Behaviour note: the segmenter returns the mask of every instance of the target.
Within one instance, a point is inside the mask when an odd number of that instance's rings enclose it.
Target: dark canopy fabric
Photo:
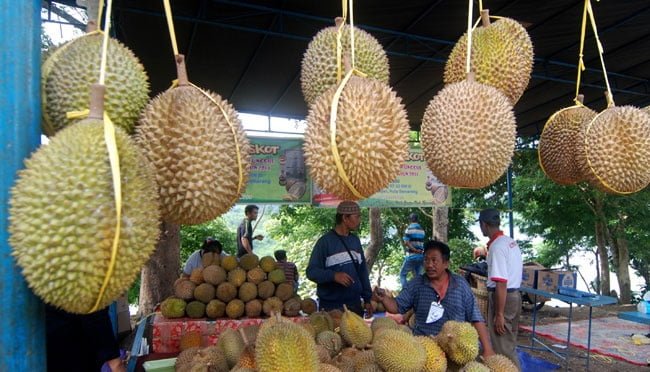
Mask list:
[[[199,86],[213,90],[232,102],[238,111],[294,118],[305,118],[308,109],[300,93],[300,67],[302,56],[311,38],[321,29],[333,24],[333,19],[341,14],[341,0],[175,0],[172,4],[179,49],[186,57],[190,80]],[[454,44],[465,31],[467,19],[467,2],[456,0],[355,0],[354,5],[354,23],[374,35],[387,51],[390,63],[390,84],[404,101],[412,127],[418,129],[427,104],[442,86],[444,63]],[[533,76],[525,93],[515,107],[519,137],[533,137],[539,135],[547,118],[558,109],[571,105],[574,96],[583,0],[484,0],[483,5],[492,15],[511,17],[526,27],[533,41],[535,54]],[[650,104],[650,2],[646,0],[603,0],[592,3],[605,52],[604,56],[616,104],[642,107]],[[161,0],[115,0],[113,21],[115,35],[135,52],[149,73],[154,94],[167,89],[176,73]],[[583,90],[586,104],[597,111],[605,108],[605,85],[592,31],[588,27],[584,57]],[[478,1],[475,1],[475,15],[478,16]]]

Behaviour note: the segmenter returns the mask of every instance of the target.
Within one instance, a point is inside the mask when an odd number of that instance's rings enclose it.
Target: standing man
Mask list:
[[[505,235],[500,229],[500,217],[498,209],[489,208],[481,211],[478,219],[482,233],[485,237],[489,237],[487,258],[488,272],[487,288],[489,293],[488,308],[488,328],[493,346],[496,353],[505,355],[520,369],[518,356],[516,350],[519,318],[521,310],[521,296],[519,290],[521,282],[523,266],[521,252],[517,244],[512,238]]]
[[[424,231],[418,222],[418,215],[412,212],[409,216],[409,224],[403,237],[403,243],[405,247],[405,253],[406,255],[400,273],[400,280],[402,288],[406,287],[408,273],[412,271],[414,276],[422,275],[424,271],[423,264],[423,248],[425,235]]]
[[[253,240],[263,240],[263,235],[260,234],[253,236],[252,222],[257,219],[259,207],[255,205],[247,205],[245,208],[245,218],[239,226],[237,230],[237,243],[238,247],[237,256],[238,258],[248,253],[253,253]]]
[[[312,252],[306,272],[308,278],[316,283],[320,310],[343,309],[344,304],[349,310],[363,316],[362,298],[365,305],[367,317],[373,316],[373,310],[370,302],[372,294],[369,279],[369,275],[363,250],[359,238],[350,232],[358,229],[360,222],[360,206],[354,201],[342,201],[337,207],[335,219],[335,227],[326,233],[317,241]]]
[[[414,335],[437,335],[441,330],[444,323],[450,320],[472,323],[478,334],[483,350],[482,355],[486,358],[494,353],[485,323],[476,303],[474,295],[471,290],[467,281],[462,277],[449,271],[450,249],[444,242],[429,240],[424,244],[424,266],[426,274],[417,276],[408,282],[396,298],[387,295],[385,290],[376,287],[374,293],[377,300],[383,304],[388,312],[405,314],[410,309],[414,309],[415,325],[413,331]]]
[[[298,288],[298,280],[299,276],[297,268],[295,263],[287,261],[286,250],[274,250],[274,256],[277,262],[277,267],[282,269],[285,274],[285,279],[293,284],[294,292],[296,292]]]

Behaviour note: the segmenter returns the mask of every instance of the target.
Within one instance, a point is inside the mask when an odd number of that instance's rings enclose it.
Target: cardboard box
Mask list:
[[[522,279],[521,286],[531,288],[537,289],[537,272],[541,270],[545,270],[547,268],[542,265],[537,263],[528,263],[523,266]]]
[[[552,293],[557,293],[559,286],[567,287],[575,289],[577,284],[577,273],[571,271],[551,270],[541,270],[537,272],[537,289]]]

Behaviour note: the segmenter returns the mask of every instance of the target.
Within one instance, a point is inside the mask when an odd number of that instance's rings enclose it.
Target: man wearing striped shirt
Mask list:
[[[405,252],[406,256],[403,263],[400,273],[400,280],[402,288],[406,287],[407,280],[407,276],[411,271],[414,277],[422,275],[424,271],[423,266],[423,248],[425,237],[424,230],[418,222],[418,215],[412,212],[409,216],[409,224],[403,237],[403,243],[405,247]]]
[[[295,263],[287,261],[286,250],[276,250],[274,253],[277,263],[277,267],[284,271],[286,281],[292,283],[295,291],[297,291],[298,287],[298,278],[299,274]]]

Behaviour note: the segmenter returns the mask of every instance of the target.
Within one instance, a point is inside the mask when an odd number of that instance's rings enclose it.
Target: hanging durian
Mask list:
[[[449,186],[469,188],[482,188],[495,182],[505,171],[509,165],[514,151],[516,131],[515,117],[511,105],[505,95],[495,88],[476,82],[471,77],[464,81],[445,86],[431,101],[426,109],[422,122],[421,137],[424,155],[429,168],[439,181]]]
[[[87,108],[90,85],[98,81],[99,76],[101,49],[103,35],[99,32],[91,32],[62,45],[52,52],[42,66],[41,89],[43,124],[43,132],[48,136],[54,135],[57,131],[79,120],[66,118],[66,113]],[[149,85],[146,73],[136,56],[126,47],[115,39],[109,37],[106,76],[105,81],[106,91],[104,109],[115,125],[120,127],[128,133],[132,133],[137,120],[149,98]]]
[[[591,184],[606,192],[614,194],[626,194],[638,192],[646,187],[650,182],[650,115],[635,107],[629,106],[622,106],[618,107],[611,107],[598,114],[587,126],[584,136],[585,154],[589,170],[588,175]]]
[[[531,76],[533,65],[533,48],[531,40],[527,32],[521,24],[513,19],[503,17],[490,24],[488,11],[484,10],[481,15],[483,22],[483,27],[478,27],[472,33],[471,64],[476,76],[476,81],[497,88],[507,96],[513,106],[520,98],[527,86]],[[445,65],[444,82],[448,84],[463,81],[467,75],[465,70],[467,51],[467,34],[464,34],[455,45]]]
[[[197,87],[188,82],[182,55],[177,57],[179,76],[178,86],[165,91],[152,100],[143,114],[136,132],[136,140],[155,169],[161,201],[163,218],[168,221],[180,224],[197,224],[211,220],[228,211],[243,193],[248,175],[249,145],[237,113],[232,105],[213,92],[205,94]]]
[[[315,101],[309,111],[304,145],[305,161],[314,182],[322,189],[342,199],[356,200],[370,196],[386,187],[397,175],[408,154],[408,141],[409,127],[406,112],[400,98],[385,84],[375,80],[352,76],[344,87],[338,103],[336,123],[336,147],[340,156],[341,165],[351,184],[360,195],[355,194],[344,181],[336,165],[331,144],[330,112],[334,95],[338,87],[332,87]]]
[[[340,18],[336,18],[337,25],[323,29],[311,40],[303,57],[301,71],[301,85],[304,98],[309,106],[330,87],[337,85],[337,36],[339,25],[344,21]],[[366,74],[368,78],[375,79],[388,84],[389,70],[388,59],[380,43],[371,34],[354,27],[355,64],[356,68]],[[341,35],[342,51],[341,56],[351,55],[350,26],[346,24],[342,29]]]
[[[42,146],[26,162],[26,168],[20,171],[10,199],[9,241],[16,259],[30,287],[43,301],[72,313],[88,313],[99,298],[97,310],[107,306],[128,289],[155,248],[159,233],[159,207],[153,174],[133,140],[119,127],[114,128],[119,157],[121,184],[121,228],[115,265],[103,295],[98,296],[110,266],[113,240],[116,233],[116,213],[112,176],[104,134],[102,115],[92,111],[89,118],[68,126],[51,138],[49,144]]]
[[[586,125],[596,116],[596,112],[582,105],[574,105],[557,111],[549,118],[544,127],[539,141],[538,152],[540,166],[548,178],[561,185],[571,185],[584,180],[583,168],[582,164],[585,160],[580,152],[584,151],[582,144],[582,128]]]

